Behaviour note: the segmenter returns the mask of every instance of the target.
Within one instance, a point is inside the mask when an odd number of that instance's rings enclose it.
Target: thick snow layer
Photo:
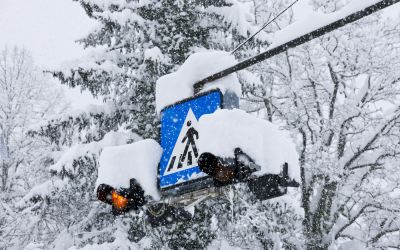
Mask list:
[[[122,131],[111,131],[104,136],[103,140],[86,144],[77,144],[70,148],[64,152],[54,152],[53,156],[58,159],[54,165],[50,166],[49,170],[57,172],[66,171],[73,174],[79,170],[74,165],[74,160],[87,156],[98,156],[104,147],[123,145],[129,140],[136,140],[140,137],[130,132]],[[33,198],[37,196],[44,197],[49,196],[53,193],[59,192],[63,189],[67,187],[68,181],[65,179],[51,179],[43,183],[34,187],[17,203],[17,206],[22,208]]]
[[[332,13],[326,14],[318,12],[313,11],[309,11],[304,19],[298,20],[279,31],[274,34],[274,38],[272,39],[272,43],[268,49],[273,49],[294,39],[332,23],[358,11],[360,11],[380,1],[381,0],[353,0],[340,10]]]
[[[206,11],[210,13],[214,13],[221,16],[225,22],[230,24],[232,29],[235,29],[238,33],[244,37],[246,37],[250,34],[253,34],[258,31],[259,27],[255,26],[254,8],[257,8],[252,1],[229,0],[229,6],[210,6],[206,8]],[[268,33],[263,30],[253,39],[261,41],[269,41],[270,37]]]
[[[80,106],[71,110],[68,110],[68,113],[62,114],[55,114],[54,116],[50,116],[48,120],[44,120],[29,126],[29,130],[39,130],[43,127],[45,127],[49,124],[66,122],[72,119],[93,115],[94,116],[103,114],[107,115],[111,115],[117,111],[116,105],[111,102],[107,102],[100,104],[91,104],[84,106]]]
[[[150,61],[165,63],[165,64],[169,63],[170,59],[162,53],[160,49],[157,47],[152,47],[154,48],[147,49],[145,50],[144,55],[144,59],[147,60],[152,60]]]
[[[60,172],[64,170],[68,172],[72,172],[77,171],[73,164],[74,160],[91,154],[95,155],[99,155],[101,151],[104,147],[121,145],[126,143],[129,139],[134,139],[135,135],[129,132],[118,131],[116,132],[112,131],[107,133],[101,141],[88,143],[89,144],[77,144],[73,146],[63,153],[62,155],[54,165],[50,166],[50,171]]]
[[[96,187],[101,184],[107,184],[112,186],[115,188],[129,188],[129,179],[134,178],[137,180],[144,190],[146,195],[151,195],[155,200],[160,198],[157,186],[157,180],[158,166],[162,153],[162,149],[158,143],[152,139],[148,139],[125,145],[113,147],[106,147],[101,154],[100,159],[100,166],[98,172],[98,178],[96,183]]]
[[[261,170],[255,173],[256,175],[271,174],[279,174],[282,170],[282,166],[286,161],[289,165],[289,176],[299,181],[300,173],[299,160],[295,145],[286,131],[281,130],[275,125],[267,121],[252,116],[241,110],[235,109],[233,110],[219,110],[212,114],[202,116],[199,121],[198,126],[198,130],[200,137],[198,141],[198,146],[200,153],[209,152],[221,157],[234,157],[234,149],[239,147],[255,161],[255,163],[261,166]]]
[[[179,69],[178,71],[161,77],[158,79],[156,87],[156,104],[157,112],[160,113],[163,108],[174,103],[189,97],[193,96],[193,85],[197,82],[211,75],[234,65],[237,63],[233,55],[227,52],[219,51],[208,51],[192,54]],[[205,86],[204,91],[216,88],[218,88],[224,93],[229,90],[235,93],[239,96],[241,95],[241,86],[237,77],[236,74],[231,74],[225,77]]]
[[[51,193],[59,192],[67,185],[67,181],[65,180],[58,179],[54,180],[50,180],[46,181],[43,183],[34,187],[23,197],[15,204],[17,208],[24,208],[31,199],[38,196],[41,197],[47,197],[51,195]]]

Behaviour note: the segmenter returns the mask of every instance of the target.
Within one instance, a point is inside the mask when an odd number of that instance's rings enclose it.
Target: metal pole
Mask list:
[[[206,84],[226,76],[229,74],[233,73],[251,66],[259,62],[263,61],[281,53],[291,48],[296,47],[314,39],[324,35],[339,28],[363,18],[376,12],[380,10],[400,2],[400,0],[383,0],[373,5],[339,20],[318,29],[295,39],[270,50],[268,50],[258,55],[241,62],[231,67],[214,74],[194,84],[194,95],[200,92],[204,86]]]

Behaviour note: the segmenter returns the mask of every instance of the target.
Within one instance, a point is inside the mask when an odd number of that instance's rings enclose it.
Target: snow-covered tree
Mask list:
[[[49,78],[44,76],[42,72],[35,66],[31,57],[27,51],[16,47],[10,50],[6,47],[0,51],[0,178],[0,235],[2,235],[0,242],[0,248],[12,247],[21,232],[20,216],[15,205],[16,201],[35,185],[43,181],[48,175],[46,167],[51,164],[52,159],[50,154],[52,147],[48,140],[32,138],[29,134],[29,130],[38,125],[48,118],[56,114],[60,114],[66,107],[63,98],[62,92],[54,86]]]
[[[163,1],[79,1],[89,16],[98,21],[98,28],[79,42],[85,47],[94,49],[92,55],[69,68],[53,74],[70,86],[88,90],[95,96],[99,96],[106,101],[110,101],[119,112],[112,112],[112,119],[121,123],[129,123],[132,131],[142,136],[155,138],[158,133],[158,125],[154,103],[155,82],[159,77],[176,69],[193,52],[204,49],[215,49],[230,50],[238,44],[239,38],[243,39],[255,29],[249,19],[250,9],[247,4],[236,1],[178,1],[167,0]]]
[[[360,244],[364,247],[379,247],[398,246],[399,225],[398,216],[400,205],[397,200],[398,195],[399,177],[395,172],[399,170],[399,124],[400,120],[399,97],[400,92],[399,57],[400,31],[398,22],[386,22],[375,16],[341,29],[282,55],[254,68],[264,83],[260,86],[247,86],[247,96],[253,111],[260,111],[270,121],[285,123],[287,128],[298,135],[302,177],[302,206],[305,212],[304,231],[308,249],[324,249],[342,244]],[[316,8],[327,8],[326,11],[332,11],[340,7],[339,1],[332,1],[325,6],[316,5]]]
[[[49,168],[54,176],[35,188],[18,203],[23,215],[32,216],[36,219],[29,227],[34,236],[25,238],[21,246],[34,241],[57,248],[79,248],[85,246],[112,248],[205,248],[213,239],[227,241],[231,246],[269,248],[300,248],[321,249],[355,243],[370,247],[398,246],[399,205],[398,201],[399,111],[399,26],[379,21],[377,17],[366,19],[283,54],[265,63],[254,66],[251,70],[257,77],[245,73],[238,75],[245,86],[244,108],[290,130],[297,139],[302,169],[301,205],[305,216],[290,204],[296,193],[288,198],[257,203],[241,186],[217,200],[210,200],[197,206],[195,219],[189,223],[179,223],[168,228],[151,229],[144,221],[143,213],[131,213],[118,217],[110,216],[110,209],[96,201],[93,188],[97,177],[98,159],[103,147],[123,144],[147,138],[158,138],[159,123],[155,110],[155,82],[160,76],[173,71],[192,53],[204,49],[231,50],[260,25],[275,16],[287,1],[249,1],[229,0],[223,1],[121,0],[79,0],[88,16],[98,21],[98,27],[80,42],[92,52],[88,57],[74,63],[69,67],[52,73],[66,85],[88,90],[94,95],[104,99],[104,105],[92,107],[84,112],[52,120],[30,134],[50,141],[58,150],[55,163]],[[265,49],[269,42],[269,33],[280,29],[294,21],[293,13],[289,11],[236,55],[239,59]],[[316,9],[328,12],[340,9],[347,1],[311,1]]]
[[[127,143],[145,138],[157,138],[159,127],[155,107],[155,82],[160,76],[173,71],[193,52],[206,49],[230,50],[256,29],[252,12],[252,1],[174,1],[170,0],[130,1],[92,1],[81,0],[80,3],[90,17],[98,21],[98,27],[80,42],[86,48],[90,49],[91,53],[88,57],[74,63],[68,68],[53,72],[53,75],[69,86],[89,90],[93,95],[104,99],[106,104],[91,108],[84,112],[53,120],[31,134],[48,139],[60,149],[60,157],[50,169],[55,176],[41,185],[36,187],[20,202],[21,208],[28,212],[35,207],[41,222],[35,224],[35,231],[40,232],[35,240],[47,244],[53,242],[54,246],[66,248],[74,244],[79,247],[89,244],[121,244],[120,239],[137,241],[147,236],[151,241],[147,247],[194,248],[204,248],[215,235],[208,229],[212,214],[206,209],[199,209],[198,218],[190,223],[182,223],[170,229],[150,229],[148,225],[143,225],[143,215],[138,217],[134,213],[115,218],[109,215],[110,208],[98,203],[94,195],[94,186],[97,176],[98,158],[103,147]],[[178,242],[172,235],[183,235]],[[265,36],[257,40],[266,43]]]
[[[35,153],[40,150],[40,147],[46,145],[46,142],[31,140],[27,135],[28,130],[33,126],[41,122],[48,117],[63,109],[62,92],[51,86],[51,82],[36,68],[29,53],[26,50],[15,47],[12,49],[5,48],[1,51],[0,58],[0,138],[2,150],[1,181],[1,192],[14,190],[16,185],[20,185],[15,182],[19,168],[23,165],[29,165],[33,162],[40,160]],[[33,184],[28,182],[28,187]]]

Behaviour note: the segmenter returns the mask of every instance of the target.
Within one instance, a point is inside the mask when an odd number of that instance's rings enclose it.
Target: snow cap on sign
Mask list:
[[[157,113],[160,113],[163,108],[182,100],[193,96],[193,85],[197,82],[213,74],[230,67],[236,64],[237,62],[233,55],[228,52],[220,51],[207,51],[192,54],[176,72],[160,77],[157,82],[156,89],[156,105]],[[223,94],[227,91],[235,92],[239,97],[241,94],[241,86],[235,72],[221,79],[205,85],[203,92],[212,89],[219,88]]]
[[[112,146],[116,146],[125,144],[128,140],[137,138],[138,136],[129,132],[123,131],[111,131],[104,136],[102,140],[98,141],[94,141],[90,143],[81,144],[77,144],[73,146],[64,152],[62,154],[54,165],[50,166],[50,170],[59,173],[63,171],[70,173],[77,173],[78,169],[74,163],[75,159],[89,155],[99,155],[103,148]]]
[[[147,139],[133,143],[121,146],[107,147],[102,151],[100,159],[100,166],[98,170],[98,178],[96,182],[96,190],[99,184],[107,184],[117,189],[120,188],[129,188],[130,179],[135,178],[143,189],[146,195],[150,195],[154,199],[158,200],[160,197],[157,187],[157,182],[158,164],[160,160],[162,152],[162,149],[156,141],[151,139]]]
[[[198,145],[200,153],[208,152],[223,158],[234,158],[234,152],[235,148],[239,148],[253,159],[257,165],[261,165],[261,170],[255,173],[255,175],[273,174],[277,174],[281,173],[283,164],[286,162],[289,166],[289,177],[299,181],[300,175],[299,157],[294,144],[288,132],[281,130],[275,125],[265,120],[252,116],[241,110],[236,109],[232,110],[227,110],[221,109],[212,114],[204,115],[200,118],[198,125],[198,131],[201,136],[198,141]]]

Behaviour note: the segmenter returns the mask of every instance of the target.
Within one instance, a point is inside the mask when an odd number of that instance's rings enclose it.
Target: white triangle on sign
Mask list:
[[[192,110],[193,109],[189,109],[177,140],[165,171],[164,176],[168,175],[188,169],[189,169],[198,165],[197,162],[199,152],[195,142],[198,140],[197,124],[198,122]]]

